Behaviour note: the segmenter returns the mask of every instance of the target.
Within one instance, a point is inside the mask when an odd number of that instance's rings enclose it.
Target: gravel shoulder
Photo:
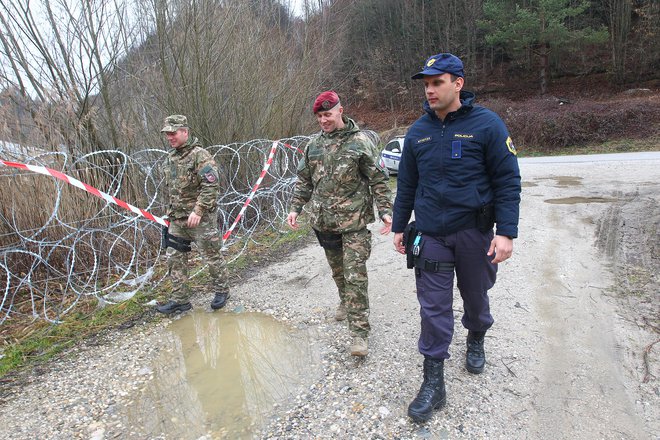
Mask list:
[[[373,252],[369,262],[371,317],[370,355],[363,362],[347,355],[348,330],[332,319],[338,299],[321,247],[309,243],[283,259],[260,269],[234,288],[230,306],[268,313],[294,327],[313,331],[320,351],[319,374],[313,384],[299,391],[287,404],[276,407],[267,423],[253,432],[254,438],[319,439],[341,438],[522,439],[660,439],[660,398],[658,350],[659,329],[660,217],[660,157],[643,160],[558,163],[521,159],[524,186],[519,239],[515,241],[513,258],[500,266],[497,285],[490,292],[495,324],[486,336],[487,365],[483,375],[472,375],[463,370],[465,331],[459,323],[463,304],[455,291],[456,326],[451,358],[445,364],[448,404],[425,425],[415,425],[406,416],[406,408],[420,386],[422,356],[416,351],[419,317],[412,271],[406,269],[404,258],[392,249],[391,236],[379,236],[374,225]],[[0,437],[5,439],[136,438],[179,438],[166,431],[145,434],[129,424],[122,411],[152,379],[150,366],[167,344],[166,332],[170,319],[112,332],[73,349],[66,357],[31,372],[21,387],[4,385],[0,407]],[[221,434],[192,432],[189,438],[223,438]],[[207,298],[199,298],[194,305],[202,307]]]

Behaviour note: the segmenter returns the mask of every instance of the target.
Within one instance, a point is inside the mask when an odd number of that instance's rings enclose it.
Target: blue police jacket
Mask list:
[[[480,106],[472,106],[475,96],[472,92],[460,91],[461,108],[449,114],[441,121],[425,101],[424,106],[426,113],[411,126],[406,136],[397,178],[397,192],[393,212],[393,232],[402,232],[414,211],[417,230],[436,237],[475,227],[479,210],[492,203],[494,209],[497,235],[517,237],[521,186],[521,179],[515,148],[504,123],[496,113]]]

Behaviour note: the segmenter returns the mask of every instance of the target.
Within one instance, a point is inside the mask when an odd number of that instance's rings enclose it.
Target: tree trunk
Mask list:
[[[622,81],[625,77],[625,59],[628,36],[630,30],[631,18],[631,4],[630,0],[608,0],[607,2],[609,25],[609,32],[610,36],[612,72],[615,81]]]
[[[540,76],[540,93],[542,96],[546,94],[548,85],[549,63],[549,53],[550,49],[548,43],[545,43],[542,48],[540,52],[541,63]]]

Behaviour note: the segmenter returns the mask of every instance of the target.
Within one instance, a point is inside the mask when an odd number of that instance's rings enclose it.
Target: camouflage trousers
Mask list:
[[[341,303],[346,307],[349,330],[355,335],[367,337],[370,327],[368,320],[369,313],[368,282],[366,262],[371,252],[371,232],[366,228],[358,231],[342,233],[342,249],[325,249],[326,258],[331,268],[334,281],[337,286]]]
[[[204,260],[208,265],[210,275],[209,288],[215,292],[228,292],[229,288],[227,274],[221,249],[222,245],[221,235],[214,215],[205,214],[197,227],[193,228],[186,227],[186,219],[171,222],[169,228],[169,234],[195,242]],[[170,300],[180,303],[189,301],[192,294],[189,281],[189,273],[188,262],[190,252],[181,252],[168,246],[167,253],[167,262],[169,276],[172,282],[172,289]]]

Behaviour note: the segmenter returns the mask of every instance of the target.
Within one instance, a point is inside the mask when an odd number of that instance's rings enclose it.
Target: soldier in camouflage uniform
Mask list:
[[[165,120],[165,125],[162,130],[173,149],[168,155],[164,168],[165,179],[169,192],[168,216],[170,223],[167,235],[167,255],[168,269],[173,288],[169,302],[156,308],[159,312],[167,314],[189,310],[192,306],[190,302],[191,292],[188,279],[188,255],[191,241],[196,242],[205,262],[208,263],[210,275],[209,287],[216,292],[210,308],[217,310],[224,306],[229,296],[228,280],[221,250],[222,242],[217,220],[217,204],[219,185],[217,165],[209,152],[204,149],[198,139],[190,136],[186,117],[182,115],[170,115]]]
[[[388,174],[379,164],[379,154],[377,148],[352,119],[343,115],[343,109],[335,92],[329,91],[319,95],[312,108],[323,131],[309,141],[298,169],[298,181],[295,188],[291,211],[287,218],[288,224],[294,229],[298,227],[297,218],[306,203],[310,218],[310,222],[324,250],[339,292],[340,303],[334,318],[338,320],[348,319],[348,325],[353,338],[349,351],[353,356],[366,356],[368,352],[367,338],[370,329],[369,322],[368,283],[366,263],[371,251],[371,234],[366,225],[375,221],[374,210],[374,199],[378,208],[379,216],[385,224],[380,233],[387,234],[391,228],[391,192],[387,184]]]

